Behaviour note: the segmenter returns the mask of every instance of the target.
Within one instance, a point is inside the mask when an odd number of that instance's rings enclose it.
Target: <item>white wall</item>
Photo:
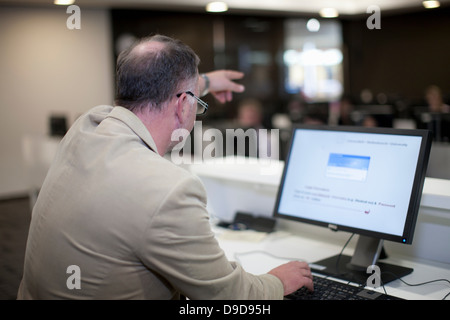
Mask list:
[[[27,192],[28,180],[22,149],[22,141],[25,136],[41,137],[49,133],[48,119],[51,114],[61,114],[67,116],[69,126],[79,115],[98,104],[111,104],[113,99],[114,81],[113,74],[114,66],[109,12],[106,10],[81,8],[81,30],[69,30],[65,24],[69,17],[64,6],[41,8],[1,7],[0,12],[0,197],[6,197]]]

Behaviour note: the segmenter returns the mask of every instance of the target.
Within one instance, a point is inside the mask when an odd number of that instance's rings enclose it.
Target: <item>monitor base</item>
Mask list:
[[[366,273],[366,270],[361,270],[357,268],[353,268],[351,264],[352,257],[345,255],[337,255],[313,263],[311,266],[311,270],[316,273],[332,277],[343,280],[366,285],[368,279],[371,275],[371,273]],[[413,272],[413,269],[377,261],[376,265],[380,268],[381,274],[381,284],[384,285],[392,281],[396,280]]]

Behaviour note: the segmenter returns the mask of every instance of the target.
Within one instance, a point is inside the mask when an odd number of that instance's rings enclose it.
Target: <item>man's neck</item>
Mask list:
[[[135,114],[143,123],[149,132],[153,139],[156,145],[158,153],[163,157],[168,151],[170,146],[172,142],[171,139],[172,133],[174,129],[174,125],[171,120],[172,118],[167,115],[165,111],[145,112],[140,112]]]

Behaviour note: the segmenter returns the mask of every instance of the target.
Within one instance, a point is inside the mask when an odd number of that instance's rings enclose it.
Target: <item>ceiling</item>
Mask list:
[[[366,14],[367,8],[372,5],[380,7],[381,13],[396,10],[398,11],[425,10],[422,4],[422,0],[224,0],[228,5],[230,12],[258,12],[263,13],[267,12],[274,13],[299,13],[317,15],[320,9],[330,7],[337,9],[340,15],[355,15]],[[129,8],[140,8],[166,10],[180,10],[203,11],[206,5],[211,0],[76,0],[75,4],[81,8],[86,7]],[[0,4],[23,5],[53,5],[53,0],[0,0]],[[442,6],[446,6],[450,4],[450,0],[440,0]]]

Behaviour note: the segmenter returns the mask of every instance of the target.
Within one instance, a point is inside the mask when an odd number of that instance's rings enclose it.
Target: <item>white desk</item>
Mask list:
[[[227,158],[223,161],[206,161],[201,164],[189,165],[190,170],[201,178],[205,185],[208,195],[208,209],[212,216],[216,217],[223,221],[232,222],[234,218],[234,214],[239,211],[246,212],[263,217],[271,217],[284,164],[282,161],[272,161],[268,164],[263,162],[259,163],[254,160]],[[386,243],[390,252],[416,258],[435,261],[450,264],[450,180],[426,178],[423,191],[420,209],[413,242],[411,246],[390,242]],[[329,237],[329,231],[322,228],[315,229],[311,232],[309,226],[301,226],[297,223],[283,221],[283,230],[288,230],[293,234],[312,233],[313,237],[320,240]],[[302,230],[291,230],[298,228]]]
[[[229,260],[237,261],[249,272],[256,274],[266,273],[276,266],[294,259],[303,260],[310,263],[325,258],[338,254],[342,250],[343,242],[328,243],[305,237],[296,236],[287,232],[279,231],[267,235],[242,231],[230,231],[219,228],[214,228],[218,239]],[[403,259],[393,255],[384,261],[394,264],[414,268],[413,272],[402,279],[410,284],[421,283],[427,281],[444,278],[450,280],[450,265],[436,262]],[[421,300],[442,300],[450,291],[450,284],[446,282],[440,282],[418,286],[409,286],[398,280],[384,286],[388,294],[406,299]],[[344,250],[344,254],[352,254],[354,248],[350,246]],[[383,288],[379,286],[376,290],[384,293]],[[450,300],[450,296],[446,299]]]
[[[230,223],[238,211],[247,212],[264,217],[271,217],[284,163],[281,161],[259,162],[249,159],[227,158],[222,161],[207,161],[189,166],[190,170],[201,178],[205,185],[208,195],[208,205],[211,216]],[[450,180],[426,178],[413,243],[408,245],[386,241],[385,247],[389,257],[385,262],[414,268],[414,272],[402,279],[410,284],[419,283],[441,278],[450,279]],[[257,242],[246,239],[228,239],[222,230],[218,230],[218,238],[229,259],[234,260],[238,259],[246,270],[256,274],[265,273],[274,267],[288,260],[273,258],[273,256],[301,259],[312,262],[339,254],[350,234],[343,232],[335,233],[325,228],[279,219],[277,229],[285,232],[277,232]],[[450,290],[450,284],[441,282],[414,287],[408,286],[397,280],[385,285],[388,294],[408,299],[442,299]],[[357,237],[353,238],[343,254],[352,255]]]

